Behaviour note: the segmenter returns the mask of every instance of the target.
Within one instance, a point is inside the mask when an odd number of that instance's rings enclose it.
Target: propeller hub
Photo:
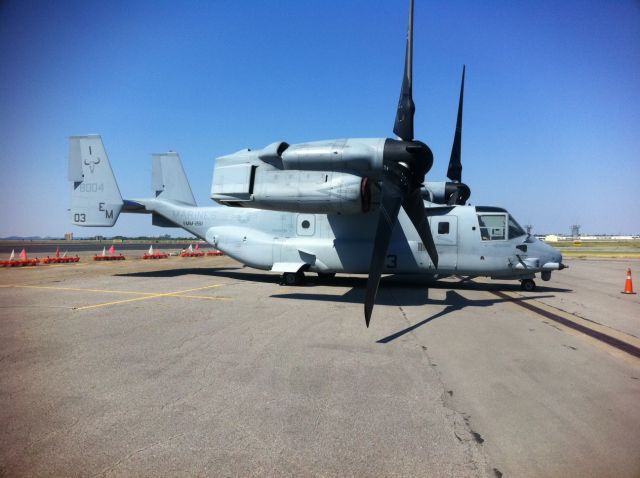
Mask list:
[[[429,147],[424,143],[416,140],[412,141],[407,141],[388,139],[384,143],[383,158],[383,163],[397,165],[404,167],[411,173],[414,187],[419,187],[424,181],[426,173],[431,169],[433,162],[433,154]]]
[[[445,197],[447,204],[452,205],[465,205],[470,196],[471,192],[469,186],[464,183],[458,182],[446,182],[445,187]]]

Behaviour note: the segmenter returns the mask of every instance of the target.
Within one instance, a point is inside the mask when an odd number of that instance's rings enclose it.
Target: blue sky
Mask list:
[[[279,139],[290,143],[342,137],[391,137],[403,66],[407,5],[404,0],[316,0],[271,2],[255,1],[58,1],[54,2],[5,0],[0,5],[0,235],[114,234],[181,234],[180,230],[154,228],[148,216],[122,215],[114,229],[72,228],[68,220],[70,186],[66,178],[69,135],[101,133],[124,197],[141,197],[151,195],[151,152],[179,151],[199,205],[208,205],[214,158],[246,147],[259,148]],[[521,223],[533,223],[535,233],[568,233],[571,224],[580,223],[584,233],[640,233],[640,1],[433,1],[415,0],[414,98],[417,105],[415,135],[431,146],[436,159],[428,180],[444,179],[452,141],[462,64],[467,65],[463,143],[463,180],[472,187],[471,204],[506,206]]]

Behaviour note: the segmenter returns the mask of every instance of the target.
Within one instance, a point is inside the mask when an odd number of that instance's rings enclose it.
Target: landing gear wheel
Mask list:
[[[304,281],[305,277],[303,272],[291,273],[293,272],[287,272],[282,275],[282,283],[289,286],[301,285]]]
[[[521,282],[521,289],[528,292],[534,291],[536,289],[536,285],[533,279],[523,279]]]

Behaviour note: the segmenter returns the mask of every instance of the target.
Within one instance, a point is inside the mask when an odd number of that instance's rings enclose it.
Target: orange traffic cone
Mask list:
[[[624,289],[623,294],[636,294],[633,290],[633,286],[631,272],[630,267],[627,272],[627,275]]]

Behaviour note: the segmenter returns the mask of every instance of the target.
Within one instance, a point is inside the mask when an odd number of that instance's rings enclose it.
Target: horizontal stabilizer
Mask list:
[[[70,138],[69,149],[69,180],[73,182],[70,213],[72,224],[80,226],[114,226],[124,204],[100,135],[89,135],[87,136],[74,136]]]
[[[152,212],[152,224],[153,226],[162,227],[171,227],[173,228],[180,227],[179,225],[172,221],[159,214],[154,212],[153,214]]]

